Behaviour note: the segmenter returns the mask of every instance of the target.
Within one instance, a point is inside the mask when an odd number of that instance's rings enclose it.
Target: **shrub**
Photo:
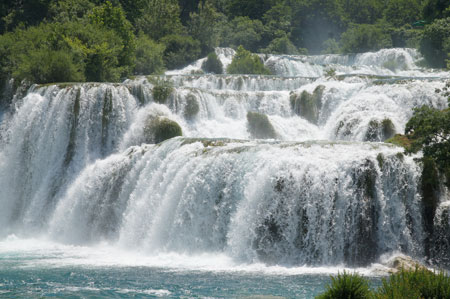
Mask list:
[[[165,140],[178,136],[182,136],[182,130],[178,123],[167,118],[162,116],[150,116],[147,120],[146,124],[144,128],[144,132],[145,142],[150,143],[159,143]]]
[[[143,33],[141,32],[138,36],[137,40],[136,55],[136,64],[134,69],[134,73],[139,75],[150,74],[161,74],[164,69],[164,63],[163,58],[164,46],[155,42]]]
[[[410,150],[411,144],[412,141],[406,136],[401,134],[395,134],[394,136],[384,141],[384,142],[393,144],[397,146],[405,148],[408,152]]]
[[[387,48],[392,46],[392,41],[390,35],[386,33],[382,27],[377,25],[363,24],[358,24],[350,27],[347,31],[342,34],[341,39],[341,48],[344,53],[360,53],[370,51],[378,50],[382,48]]]
[[[299,52],[297,48],[289,39],[285,34],[284,36],[273,39],[267,47],[267,48],[261,50],[262,53],[266,53],[281,54],[295,55],[299,54]]]
[[[221,29],[221,46],[231,47],[235,48],[241,45],[245,48],[251,51],[256,51],[260,46],[261,39],[265,29],[264,26],[260,20],[252,20],[247,17],[238,16],[240,17],[235,17],[232,21],[224,25]]]
[[[222,74],[223,72],[223,67],[222,63],[218,58],[215,52],[211,52],[207,57],[207,59],[203,62],[202,67],[203,70],[208,73]]]
[[[158,103],[163,104],[165,103],[172,92],[173,90],[173,86],[171,82],[169,81],[161,80],[157,80],[152,90],[152,93],[154,101]]]
[[[185,66],[190,63],[199,58],[200,53],[201,53],[199,41],[195,40],[191,36],[173,35],[167,35],[160,40],[165,46],[164,54],[163,58],[166,66],[169,69],[174,69],[179,68]]]
[[[430,25],[426,26],[423,35],[422,39],[420,43],[420,51],[427,61],[431,67],[440,68],[444,68],[447,66],[446,61],[450,52],[450,18],[436,20]]]
[[[342,274],[340,273],[335,277],[331,277],[331,284],[326,286],[327,290],[322,294],[316,297],[318,299],[361,299],[372,298],[368,283],[366,279],[357,274],[349,274],[344,271]]]
[[[21,63],[12,75],[20,80],[26,79],[34,83],[72,82],[77,81],[84,81],[84,74],[81,66],[75,64],[73,55],[69,52],[60,50],[58,51],[54,51],[46,49],[39,49],[41,50],[31,52],[28,56],[22,56]]]
[[[227,73],[232,74],[259,74],[266,75],[270,74],[270,70],[266,68],[261,60],[257,55],[250,52],[246,50],[241,46],[239,46],[233,59],[231,63],[227,69]]]
[[[255,112],[248,112],[247,114],[248,128],[250,133],[253,138],[262,139],[275,139],[277,136],[276,132],[267,116],[267,115]]]
[[[436,273],[430,271],[426,269],[420,269],[418,268],[413,271],[408,271],[402,270],[397,273],[392,275],[387,279],[383,279],[382,286],[377,290],[376,295],[377,298],[395,299],[424,298],[450,298],[450,278],[442,272]]]

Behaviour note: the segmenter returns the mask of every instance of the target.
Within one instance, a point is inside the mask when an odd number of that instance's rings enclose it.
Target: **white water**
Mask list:
[[[136,253],[140,262],[154,266],[171,267],[157,262],[161,256],[177,257],[175,264],[181,267],[211,267],[211,263],[201,264],[199,260],[220,257],[220,269],[238,269],[243,265],[249,269],[276,269],[276,264],[305,270],[302,265],[319,267],[366,266],[377,262],[385,254],[400,252],[421,260],[425,260],[424,243],[426,236],[422,219],[420,189],[420,167],[411,156],[397,155],[403,149],[381,143],[366,142],[371,122],[390,119],[394,132],[402,133],[415,108],[425,104],[438,108],[447,107],[446,99],[435,92],[450,75],[421,69],[416,64],[420,56],[411,49],[392,49],[352,56],[264,56],[266,66],[276,71],[277,76],[215,75],[185,75],[200,68],[201,60],[182,70],[169,72],[161,79],[173,82],[174,89],[166,104],[154,103],[152,93],[154,78],[141,77],[118,84],[91,83],[42,87],[34,86],[23,99],[17,99],[2,124],[0,160],[0,236],[16,235],[21,239],[5,239],[2,244],[7,248],[37,234],[46,240],[37,252],[49,242],[64,252],[73,246],[82,246],[92,263],[97,257],[98,244],[108,243],[110,263],[115,263],[115,252],[122,252],[132,260]],[[145,145],[144,127],[149,116],[162,116],[175,121],[182,127],[183,136],[157,145]],[[311,94],[319,86],[324,86],[315,123],[295,113],[290,98],[299,98],[304,91]],[[277,140],[255,141],[248,129],[247,112],[265,113],[276,132]],[[185,115],[186,104],[193,99],[198,103],[199,112],[190,118]],[[234,51],[218,48],[219,57],[225,64],[230,62]],[[327,77],[322,74],[330,68],[349,76]],[[368,74],[380,76],[409,76],[405,79],[361,76],[353,74]],[[436,217],[446,217],[441,211]],[[374,140],[383,140],[378,134]]]

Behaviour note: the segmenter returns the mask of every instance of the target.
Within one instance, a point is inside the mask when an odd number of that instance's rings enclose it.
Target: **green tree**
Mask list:
[[[137,36],[136,62],[134,72],[136,74],[142,75],[145,74],[159,74],[163,72],[164,68],[163,54],[165,49],[164,45],[156,43],[143,33],[142,32]]]
[[[179,16],[180,14],[180,9],[177,0],[167,0],[163,1],[159,0],[145,0],[142,10],[142,14],[136,21],[136,29],[143,32],[154,40],[159,41],[163,36],[178,34],[182,33],[183,29]]]
[[[221,34],[222,35],[221,46],[226,46],[236,48],[241,45],[247,49],[254,52],[258,50],[262,46],[260,43],[262,36],[264,32],[264,26],[260,20],[252,20],[248,17],[236,17],[227,26],[223,26]]]
[[[262,54],[263,53],[284,54],[294,55],[299,54],[298,50],[295,46],[289,39],[285,34],[284,36],[276,38],[270,42],[270,43],[267,48],[261,49]]]
[[[384,10],[384,14],[386,21],[394,26],[398,27],[402,26],[406,24],[411,24],[421,19],[422,4],[420,0],[397,0],[393,1],[388,1],[385,9]]]
[[[218,13],[210,2],[206,1],[207,2],[200,2],[198,8],[198,12],[194,12],[190,14],[190,19],[188,23],[188,32],[194,39],[199,41],[201,45],[201,54],[205,55],[219,45],[219,32],[217,26],[221,20],[224,16]]]
[[[431,67],[442,68],[446,67],[446,61],[450,52],[450,17],[445,19],[439,19],[434,22],[430,25],[426,26],[424,32],[423,37],[420,43],[420,50],[422,54],[425,58]]]
[[[261,60],[257,54],[253,54],[249,51],[245,50],[243,46],[239,46],[234,57],[233,58],[231,64],[227,68],[227,73],[232,74],[258,74],[267,75],[271,74],[270,70],[266,68]]]
[[[416,109],[413,116],[406,125],[405,133],[410,140],[412,140],[410,151],[415,152],[422,150],[425,157],[428,157],[435,161],[435,163],[439,169],[439,170],[450,175],[450,107],[444,110],[440,110],[426,106]]]
[[[344,53],[360,53],[370,51],[378,50],[382,48],[387,48],[392,46],[392,41],[390,35],[384,30],[382,26],[377,25],[365,24],[360,24],[358,25],[352,25],[347,31],[342,34],[341,39],[341,48]]]
[[[203,62],[202,67],[203,70],[208,73],[222,74],[223,72],[223,67],[222,63],[218,58],[215,52],[210,52],[212,53],[208,54],[207,59]]]
[[[246,16],[252,19],[261,19],[264,14],[275,4],[276,0],[248,0],[244,1],[240,0],[229,0],[227,8],[228,14],[230,17],[241,16]]]
[[[105,27],[105,28],[113,30],[122,40],[122,49],[117,57],[118,61],[118,64],[122,66],[122,72],[121,76],[125,76],[129,75],[134,67],[135,51],[136,47],[135,38],[131,24],[126,18],[123,9],[119,6],[113,6],[110,1],[106,1],[106,3],[101,6],[93,8],[90,18],[92,23],[96,25]]]
[[[198,59],[201,51],[199,42],[191,37],[186,35],[169,35],[161,38],[161,43],[165,45],[164,56],[163,58],[166,66],[169,69],[173,69],[183,67],[197,59]]]

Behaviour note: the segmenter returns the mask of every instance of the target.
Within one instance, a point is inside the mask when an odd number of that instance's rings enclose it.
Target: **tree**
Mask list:
[[[253,54],[249,51],[245,50],[243,46],[239,46],[234,57],[233,58],[231,64],[227,68],[227,73],[232,74],[255,74],[268,75],[272,72],[266,68],[261,60],[257,54]]]
[[[434,22],[430,25],[426,26],[424,32],[423,37],[420,43],[420,51],[427,61],[431,67],[442,68],[446,67],[446,61],[450,52],[450,17],[445,19],[439,19]]]
[[[164,45],[156,43],[143,33],[141,32],[138,36],[137,40],[136,57],[136,62],[135,66],[134,73],[140,75],[159,74],[163,72],[164,68],[163,54],[165,49]]]
[[[384,14],[386,21],[396,27],[399,27],[406,24],[411,24],[421,19],[421,14],[422,6],[420,0],[397,0],[395,1],[388,1],[385,9]]]
[[[212,4],[208,1],[205,2],[200,2],[198,6],[198,12],[194,12],[190,14],[190,19],[188,23],[188,32],[194,39],[199,41],[201,46],[201,54],[205,55],[219,45],[219,37],[217,25],[222,18],[220,14],[216,11]]]
[[[101,6],[93,8],[90,18],[91,22],[96,25],[105,27],[105,28],[113,30],[122,40],[122,49],[117,58],[120,66],[121,64],[123,72],[120,76],[126,76],[130,74],[134,66],[134,62],[136,45],[131,23],[126,18],[123,9],[119,6],[113,6],[110,1],[106,1],[106,3]]]
[[[248,17],[236,17],[230,22],[228,26],[222,28],[222,36],[221,45],[235,48],[241,45],[245,48],[255,52],[262,46],[260,42],[262,38],[262,34],[264,33],[264,26],[260,20],[252,20]]]
[[[198,59],[201,51],[200,48],[200,43],[189,36],[183,35],[169,35],[161,38],[161,43],[165,45],[164,56],[163,58],[166,66],[169,69],[173,69],[182,67],[192,62],[196,59]]]
[[[275,4],[276,0],[248,0],[244,1],[240,0],[229,0],[227,8],[228,14],[230,17],[241,16],[246,16],[252,19],[261,19],[265,12],[266,12]]]
[[[179,34],[184,30],[179,17],[180,9],[177,0],[167,0],[163,1],[159,0],[145,0],[145,4],[143,5],[142,14],[136,21],[136,28],[138,31],[142,31],[152,39],[158,41],[163,37],[168,35]]]
[[[344,53],[360,53],[370,51],[378,50],[382,48],[387,48],[392,46],[392,41],[390,35],[384,30],[382,26],[366,24],[352,25],[347,31],[342,34],[341,39],[341,48]]]

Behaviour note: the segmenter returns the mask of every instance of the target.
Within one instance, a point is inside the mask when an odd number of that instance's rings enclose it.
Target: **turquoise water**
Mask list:
[[[324,290],[325,286],[330,280],[329,275],[337,271],[337,268],[295,268],[275,266],[270,267],[262,264],[237,264],[223,255],[186,256],[174,254],[163,254],[148,256],[130,252],[124,252],[107,246],[97,247],[68,246],[36,239],[24,240],[12,238],[0,242],[0,298],[154,298],[158,297],[169,298],[265,298],[277,297],[288,298],[312,298]],[[373,283],[378,284],[379,278],[372,278]]]

